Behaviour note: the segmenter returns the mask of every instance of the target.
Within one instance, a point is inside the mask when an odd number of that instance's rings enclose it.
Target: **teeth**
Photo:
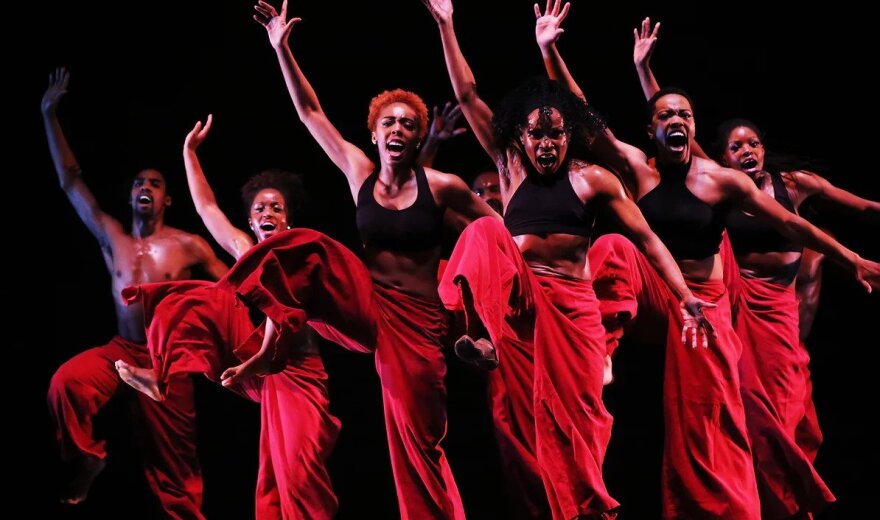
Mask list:
[[[151,198],[147,196],[143,196],[143,195],[138,198],[139,203],[140,202],[143,203],[147,203],[151,202]]]

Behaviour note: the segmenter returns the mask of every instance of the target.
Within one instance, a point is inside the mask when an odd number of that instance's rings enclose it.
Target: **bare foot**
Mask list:
[[[492,370],[498,367],[499,362],[496,349],[490,340],[484,338],[474,339],[470,336],[464,335],[455,342],[454,349],[457,356],[462,360],[482,370]]]
[[[236,385],[242,380],[254,376],[262,376],[271,373],[272,361],[270,355],[265,355],[256,354],[246,361],[236,366],[226,369],[221,376],[221,384],[225,387]]]
[[[87,497],[90,488],[95,478],[104,468],[106,464],[105,460],[90,456],[86,456],[77,463],[76,472],[73,478],[69,483],[66,490],[62,494],[60,501],[65,504],[74,505],[83,502]]]
[[[137,367],[130,365],[122,360],[117,360],[115,366],[121,379],[130,386],[139,391],[145,394],[156,401],[164,401],[165,397],[160,391],[157,380],[156,372],[153,369]]]
[[[614,377],[612,368],[612,360],[610,356],[606,355],[605,358],[604,368],[603,375],[603,386],[611,384],[614,380]]]

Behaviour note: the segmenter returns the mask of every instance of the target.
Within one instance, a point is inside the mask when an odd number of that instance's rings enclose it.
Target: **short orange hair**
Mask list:
[[[375,129],[375,126],[380,110],[390,104],[398,102],[405,104],[412,108],[416,113],[416,120],[418,127],[418,133],[419,139],[423,139],[427,133],[428,125],[428,109],[422,98],[413,92],[401,89],[393,89],[395,90],[384,91],[372,98],[370,103],[367,122],[368,128],[371,132]]]

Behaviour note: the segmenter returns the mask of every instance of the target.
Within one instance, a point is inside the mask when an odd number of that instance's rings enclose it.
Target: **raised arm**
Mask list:
[[[266,28],[270,43],[275,50],[288,90],[300,119],[331,160],[346,176],[355,200],[360,186],[372,171],[372,163],[363,151],[343,138],[334,125],[330,122],[322,108],[314,91],[293,56],[288,40],[293,27],[302,18],[287,19],[287,0],[283,1],[280,13],[276,12],[275,7],[262,0],[254,6],[256,13],[253,18]]]
[[[503,164],[503,155],[494,141],[494,136],[491,124],[492,112],[488,105],[477,95],[475,78],[461,51],[454,29],[452,20],[453,8],[451,0],[422,0],[438,24],[447,68],[456,98],[467,121],[481,145],[496,165]]]
[[[650,60],[657,41],[657,36],[660,25],[659,21],[655,24],[652,31],[650,17],[647,17],[642,21],[640,30],[637,28],[633,29],[634,39],[633,60],[639,78],[640,84],[646,100],[650,99],[660,88],[652,71],[650,65]]]
[[[880,288],[880,264],[865,259],[843,246],[826,233],[799,216],[785,209],[772,197],[758,189],[753,181],[745,174],[736,170],[724,168],[722,174],[716,178],[721,188],[732,195],[733,202],[740,209],[765,219],[785,236],[807,247],[828,255],[828,257],[853,271],[858,281],[870,292],[872,288]]]
[[[120,223],[102,211],[95,198],[82,179],[81,169],[67,141],[56,113],[59,102],[66,93],[69,80],[69,72],[60,66],[49,78],[49,85],[41,101],[41,109],[49,148],[61,187],[80,218],[105,250],[109,248],[110,234],[123,232]]]
[[[813,196],[817,196],[833,203],[842,208],[858,214],[861,217],[873,222],[880,222],[880,202],[865,199],[835,186],[822,177],[814,173],[805,171],[793,172],[803,199]]]
[[[589,174],[590,186],[596,191],[596,196],[605,201],[610,212],[618,221],[622,230],[632,242],[644,255],[680,301],[686,327],[693,320],[709,334],[714,330],[702,312],[704,307],[714,307],[716,306],[695,297],[687,286],[676,262],[660,239],[651,229],[635,202],[628,198],[618,178],[608,171],[593,165]],[[691,337],[691,346],[696,346],[698,336],[694,333]],[[707,345],[705,335],[702,341],[703,346]],[[682,337],[684,342],[687,335],[686,329]]]
[[[433,187],[440,196],[441,204],[469,222],[481,217],[488,216],[499,220],[503,218],[472,191],[462,179],[455,175],[439,172],[435,170],[429,170],[430,174],[429,179]]]
[[[218,205],[214,194],[205,176],[196,152],[198,147],[204,142],[210,130],[212,123],[212,115],[209,115],[203,127],[200,120],[186,136],[183,148],[183,153],[188,185],[196,210],[215,241],[237,260],[249,249],[253,246],[253,242],[247,234],[234,226],[220,209]]]
[[[536,3],[534,6],[536,21],[536,39],[542,54],[546,71],[549,78],[559,82],[586,103],[587,100],[582,90],[572,76],[557,47],[556,43],[564,31],[560,25],[569,12],[569,2],[560,9],[560,0],[548,0],[544,14]],[[618,173],[623,180],[628,191],[635,196],[639,193],[638,185],[641,177],[651,175],[645,154],[637,148],[616,138],[608,127],[596,137],[590,145],[591,150],[602,160],[603,164]]]
[[[200,266],[212,280],[217,280],[227,273],[229,267],[217,257],[213,250],[205,239],[198,235],[192,234],[187,234],[189,238],[188,248],[194,260],[194,264]]]
[[[431,121],[425,141],[422,143],[417,161],[421,165],[425,167],[432,167],[435,157],[440,145],[450,138],[466,132],[467,127],[455,128],[462,114],[460,106],[447,102],[441,111],[437,106],[433,106],[433,117]]]

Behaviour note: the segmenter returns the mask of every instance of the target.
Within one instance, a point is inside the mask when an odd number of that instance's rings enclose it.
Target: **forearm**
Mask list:
[[[76,159],[70,147],[56,114],[53,110],[52,112],[43,114],[44,125],[50,152],[56,172],[58,176],[61,187],[66,190],[70,188],[72,183],[80,175],[80,168]]]
[[[788,237],[802,244],[806,247],[825,254],[834,261],[852,270],[859,259],[859,255],[840,244],[829,235],[799,216],[790,213],[788,220],[780,230]]]
[[[641,87],[646,100],[650,99],[654,94],[660,90],[659,84],[658,84],[649,63],[646,61],[641,63],[636,64],[636,69]]]
[[[440,140],[433,138],[429,135],[421,146],[418,156],[417,163],[424,167],[428,168],[433,167],[433,163],[440,146]]]
[[[320,112],[322,109],[315,92],[303,73],[295,59],[287,43],[286,42],[275,49],[281,70],[290,96],[301,120],[305,122],[311,112]]]
[[[692,295],[690,290],[687,286],[678,265],[666,247],[655,234],[651,233],[651,236],[646,237],[636,240],[635,244],[643,253],[651,264],[678,299],[681,302]]]
[[[474,75],[461,50],[455,33],[452,20],[438,22],[442,44],[448,72],[457,101],[462,105],[472,102],[476,96],[476,83]]]
[[[562,58],[555,43],[550,45],[541,47],[541,51],[546,71],[550,79],[557,81],[567,88],[578,97],[585,102],[587,101],[583,92],[572,76],[566,64]]]
[[[201,166],[200,161],[195,150],[185,148],[183,154],[188,187],[195,207],[200,216],[205,217],[205,212],[210,208],[215,208],[217,205],[216,198],[210,186],[207,181]]]

